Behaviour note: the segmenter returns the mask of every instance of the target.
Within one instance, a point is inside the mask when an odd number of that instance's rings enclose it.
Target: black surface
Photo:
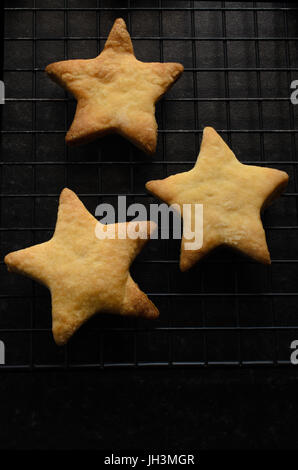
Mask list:
[[[264,219],[272,266],[262,266],[226,250],[216,252],[188,273],[179,273],[178,265],[179,242],[152,241],[133,267],[133,276],[161,310],[160,319],[154,323],[123,318],[98,316],[86,324],[64,349],[55,347],[50,330],[50,299],[47,290],[24,278],[7,274],[4,265],[0,264],[0,339],[5,341],[7,362],[0,375],[0,448],[103,448],[196,447],[200,449],[221,448],[276,448],[297,447],[295,426],[297,389],[296,368],[289,363],[291,341],[298,338],[297,303],[297,200],[296,107],[289,102],[290,82],[298,77],[297,10],[284,11],[284,3],[255,2],[124,1],[26,0],[5,2],[4,76],[7,100],[2,110],[1,201],[1,254],[46,240],[51,236],[56,217],[58,194],[65,185],[76,191],[91,212],[102,201],[116,203],[116,194],[129,194],[131,201],[149,203],[155,201],[145,193],[145,181],[191,168],[198,152],[202,129],[207,125],[214,126],[229,143],[241,161],[283,169],[290,174],[290,182],[285,195],[266,211]],[[89,58],[99,53],[114,20],[121,15],[127,22],[138,58],[147,61],[181,61],[187,70],[158,106],[159,141],[156,155],[151,160],[120,137],[110,137],[77,149],[66,149],[64,142],[64,133],[72,119],[75,103],[46,77],[43,70],[48,63],[66,58]],[[141,363],[150,367],[162,363],[163,370],[128,369]],[[190,370],[167,368],[184,362],[196,366]],[[116,364],[125,370],[94,370]],[[57,373],[44,370],[53,366],[70,370]],[[255,368],[241,370],[240,363],[253,363]],[[88,372],[71,370],[89,366]],[[223,366],[212,370],[211,363]],[[65,7],[82,9],[68,12]],[[288,7],[298,8],[294,1]]]
[[[84,372],[69,373],[1,374],[0,397],[6,396],[9,387],[10,399],[0,402],[1,425],[0,430],[0,449],[112,449],[116,452],[120,449],[164,450],[249,449],[297,449],[297,372],[268,370],[264,372],[237,370],[238,374],[209,369],[202,371],[139,371],[111,371],[100,374]],[[228,457],[231,465],[234,461]]]

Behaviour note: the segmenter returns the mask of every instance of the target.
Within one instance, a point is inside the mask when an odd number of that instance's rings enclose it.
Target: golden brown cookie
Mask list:
[[[126,230],[128,224],[124,223],[114,224],[116,239],[98,239],[95,232],[98,222],[87,210],[83,204],[73,192],[67,188],[62,191],[60,197],[57,221],[54,235],[49,241],[21,250],[9,253],[4,260],[9,270],[28,276],[45,285],[50,289],[52,300],[52,307],[53,333],[56,343],[60,345],[65,344],[77,329],[89,318],[96,313],[106,313],[141,316],[148,318],[156,318],[159,314],[158,310],[132,279],[129,272],[129,268],[133,260],[141,250],[155,224],[151,222],[139,222],[139,234],[137,239],[119,239],[118,230]]]
[[[91,141],[107,134],[116,132],[125,137],[142,150],[149,154],[153,154],[156,148],[157,136],[157,124],[155,118],[155,104],[158,100],[178,78],[184,69],[180,63],[145,63],[136,59],[130,37],[123,19],[119,18],[115,22],[101,54],[97,58],[86,60],[72,60],[53,63],[46,67],[46,71],[51,78],[73,94],[77,101],[76,113],[72,124],[66,136],[66,143],[71,144],[79,144]]]
[[[180,267],[182,271],[189,269],[206,254],[219,245],[228,245],[263,263],[270,263],[270,256],[267,246],[265,234],[259,212],[281,193],[287,185],[288,175],[282,171],[269,168],[246,165],[239,162],[231,150],[215,130],[210,127],[205,127],[200,152],[194,168],[189,171],[170,176],[163,180],[149,181],[145,187],[153,194],[169,204],[178,204],[183,217],[183,204],[191,204],[190,219],[186,221],[194,228],[194,212],[195,204],[203,204],[203,243],[201,248],[193,250],[186,249],[186,243],[193,241],[182,238],[180,261]]]

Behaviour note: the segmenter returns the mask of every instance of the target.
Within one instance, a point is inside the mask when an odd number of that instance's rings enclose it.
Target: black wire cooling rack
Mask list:
[[[160,318],[156,321],[98,315],[84,325],[66,347],[59,348],[54,344],[51,333],[50,295],[46,289],[25,278],[7,273],[2,261],[0,276],[0,339],[5,346],[6,362],[0,369],[67,368],[122,366],[195,366],[290,365],[291,343],[298,338],[298,253],[296,124],[298,107],[290,102],[292,80],[298,79],[298,52],[297,46],[298,6],[294,3],[189,1],[11,0],[4,3],[4,13],[2,73],[6,88],[6,103],[1,108],[2,155],[1,160],[1,259],[7,252],[50,239],[54,227],[59,193],[65,185],[74,190],[93,214],[100,201],[116,204],[118,194],[127,195],[129,202],[151,203],[155,200],[144,191],[146,181],[191,168],[198,153],[202,130],[206,125],[215,127],[228,142],[242,162],[283,169],[290,174],[290,182],[286,193],[266,211],[263,218],[272,259],[272,266],[263,266],[225,249],[215,252],[189,272],[180,274],[178,266],[179,241],[153,240],[133,265],[133,277],[161,310]],[[157,106],[159,141],[156,155],[151,159],[120,137],[112,136],[76,149],[68,149],[64,143],[65,131],[71,122],[75,106],[75,101],[45,76],[44,68],[48,63],[65,59],[95,57],[101,49],[114,20],[121,15],[127,23],[137,56],[142,61],[179,61],[186,67],[183,75]]]

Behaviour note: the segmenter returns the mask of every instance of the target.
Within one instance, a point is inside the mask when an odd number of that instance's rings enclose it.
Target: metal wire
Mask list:
[[[119,192],[135,201],[151,198],[148,194],[139,189],[136,170],[148,165],[147,180],[151,179],[150,169],[161,168],[161,176],[167,176],[173,167],[192,168],[195,157],[190,148],[188,158],[168,159],[169,136],[187,137],[193,135],[195,148],[199,148],[199,139],[205,124],[200,106],[205,103],[216,104],[221,103],[224,107],[226,127],[217,130],[224,135],[232,148],[237,135],[257,137],[259,144],[255,149],[258,159],[242,159],[243,163],[274,166],[291,172],[293,184],[281,198],[290,202],[295,198],[295,217],[292,225],[276,220],[263,223],[268,233],[287,234],[298,230],[298,207],[296,133],[294,108],[287,96],[268,96],[263,93],[262,72],[286,73],[288,86],[298,70],[291,62],[290,42],[298,42],[298,37],[289,35],[289,15],[297,15],[298,8],[286,5],[261,7],[254,1],[251,7],[226,6],[225,1],[218,7],[205,7],[194,1],[180,1],[178,7],[171,7],[166,0],[153,1],[152,6],[136,7],[128,0],[125,7],[107,8],[101,0],[96,0],[94,8],[71,8],[69,0],[62,0],[59,8],[41,8],[39,0],[33,0],[32,7],[19,8],[5,7],[3,13],[11,18],[19,12],[29,12],[32,16],[32,35],[14,35],[7,27],[3,34],[4,50],[12,43],[32,42],[32,62],[26,67],[1,65],[4,73],[26,73],[32,78],[32,97],[6,96],[6,103],[17,105],[24,103],[32,106],[32,128],[8,129],[1,125],[1,138],[15,135],[20,142],[28,136],[32,139],[30,157],[21,161],[12,161],[3,145],[0,166],[2,174],[2,186],[0,191],[1,217],[0,235],[14,237],[19,234],[31,236],[30,244],[34,244],[53,231],[53,224],[38,224],[38,200],[58,199],[58,192],[41,192],[38,171],[45,167],[50,175],[54,168],[64,168],[64,186],[69,184],[71,171],[82,168],[89,169],[89,176],[95,171],[98,178],[97,189],[89,192],[77,191],[79,196],[96,202],[103,198],[116,198],[118,194],[115,184],[112,193],[104,189],[103,172],[114,165],[128,170],[128,190]],[[152,266],[157,274],[162,267],[166,268],[164,288],[150,290],[149,295],[155,302],[160,303],[161,321],[149,324],[138,320],[98,319],[85,326],[78,334],[74,344],[64,348],[58,353],[50,347],[45,357],[43,351],[51,341],[51,326],[40,326],[39,313],[40,305],[49,305],[49,295],[33,283],[23,289],[20,280],[20,292],[15,292],[7,280],[4,263],[0,263],[0,277],[4,287],[0,292],[0,302],[7,302],[3,312],[8,315],[12,308],[15,316],[22,302],[30,303],[30,319],[26,326],[2,321],[0,311],[0,339],[4,338],[7,343],[7,364],[1,369],[14,371],[35,370],[129,367],[286,366],[290,364],[290,341],[298,338],[298,317],[285,320],[287,307],[291,309],[291,299],[297,299],[298,292],[286,289],[280,274],[280,289],[276,288],[271,269],[278,265],[280,270],[286,268],[294,277],[298,259],[281,255],[272,259],[272,268],[260,267],[253,262],[236,255],[212,256],[201,264],[195,272],[185,275],[195,291],[189,291],[177,269],[178,260],[167,244],[159,254],[153,253],[136,261],[135,266],[141,268],[140,277]],[[159,56],[156,60],[165,61],[164,41],[170,41],[175,48],[175,40],[191,45],[191,62],[184,73],[191,76],[192,96],[166,96],[159,105],[160,154],[151,161],[139,153],[136,158],[132,145],[122,161],[108,161],[104,158],[101,143],[97,143],[97,159],[71,160],[67,147],[64,147],[64,161],[40,160],[37,143],[40,136],[62,136],[67,129],[74,100],[66,94],[62,97],[45,96],[37,97],[37,74],[43,70],[37,60],[37,45],[45,41],[54,41],[63,43],[64,59],[70,58],[69,41],[96,41],[98,52],[105,38],[101,26],[101,16],[108,13],[125,18],[133,41],[149,41],[159,46]],[[64,127],[59,129],[38,128],[37,106],[41,103],[64,104]],[[60,12],[63,16],[63,35],[43,37],[37,33],[38,17],[39,12]],[[4,191],[4,171],[26,169],[32,170],[32,191]],[[193,105],[193,128],[169,128],[167,104]],[[71,34],[69,15],[73,12],[93,12],[96,17],[96,33],[90,36]],[[256,74],[256,96],[231,96],[231,74],[239,72]],[[223,72],[223,96],[200,96],[198,81],[201,72]],[[232,118],[232,106],[237,103],[256,104],[257,112],[254,128],[234,128]],[[231,43],[253,43],[256,63],[250,66],[230,66],[229,49]],[[288,128],[268,127],[264,124],[264,107],[265,103],[288,104]],[[291,159],[271,159],[265,149],[266,135],[289,135]],[[223,65],[202,67],[196,49],[205,42],[219,43],[222,49]],[[251,12],[251,35],[231,36],[228,31],[229,16],[234,12]],[[259,34],[259,14],[278,13],[283,16],[283,33],[279,36]],[[134,13],[158,14],[158,30],[156,34],[142,36],[134,33]],[[260,45],[284,43],[285,48],[285,65],[279,66],[262,64]],[[220,26],[216,35],[201,36],[196,31],[196,15],[207,12],[220,15]],[[189,34],[172,36],[164,31],[168,13],[188,14]],[[18,206],[13,204],[20,199],[29,202],[32,209],[32,223],[19,225],[2,210],[8,206],[17,212]],[[225,278],[234,285],[232,289],[210,289],[208,267],[215,273],[217,269],[227,269]],[[252,291],[243,289],[241,277],[243,269],[253,269],[252,280],[261,269],[264,286],[259,286]],[[257,309],[260,317],[244,318],[242,302],[259,302]],[[20,357],[10,351],[10,343],[21,349]],[[280,314],[276,303],[281,298],[283,303],[284,317]],[[268,302],[268,315],[264,317],[261,302]],[[213,322],[209,301],[214,301],[215,318]],[[22,248],[22,237],[17,237],[18,248]],[[226,324],[218,312],[227,315]],[[19,185],[21,176],[18,170],[16,178]],[[286,241],[294,250],[294,242]],[[180,304],[180,315],[175,316]],[[5,238],[6,247],[11,242]]]

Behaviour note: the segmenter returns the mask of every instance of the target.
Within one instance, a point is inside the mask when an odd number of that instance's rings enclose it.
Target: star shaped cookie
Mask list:
[[[189,240],[182,236],[180,260],[180,267],[182,271],[186,271],[211,250],[221,245],[227,245],[238,250],[260,262],[270,263],[270,256],[260,215],[260,211],[274,199],[279,196],[286,186],[288,181],[287,173],[275,169],[246,165],[239,162],[233,152],[212,127],[205,127],[199,155],[194,168],[189,171],[170,176],[163,180],[158,180],[147,182],[146,187],[151,193],[169,204],[177,204],[185,223],[194,231],[195,204],[203,204],[203,243],[200,249],[186,249],[186,245],[193,241],[194,237]],[[190,204],[191,211],[183,211],[183,204]]]
[[[123,19],[119,18],[114,24],[101,54],[97,58],[86,60],[71,60],[52,63],[46,67],[46,71],[52,79],[73,94],[77,101],[76,113],[72,124],[66,136],[66,142],[72,145],[88,142],[110,133],[117,133],[125,137],[146,153],[151,154],[155,152],[157,140],[157,124],[155,118],[155,104],[158,100],[178,78],[184,69],[180,63],[145,63],[136,59],[130,37]]]
[[[62,191],[60,197],[57,221],[54,235],[49,241],[21,250],[9,253],[4,260],[9,270],[28,276],[45,285],[50,289],[52,301],[52,326],[54,338],[57,344],[61,345],[66,343],[76,330],[95,313],[106,313],[141,316],[148,318],[156,318],[159,314],[157,308],[139,288],[130,275],[129,268],[133,260],[142,249],[155,225],[151,222],[139,222],[139,232],[136,239],[118,237],[119,231],[127,230],[127,223],[114,224],[115,238],[99,239],[95,232],[98,223],[97,219],[90,214],[76,195],[67,188]]]

